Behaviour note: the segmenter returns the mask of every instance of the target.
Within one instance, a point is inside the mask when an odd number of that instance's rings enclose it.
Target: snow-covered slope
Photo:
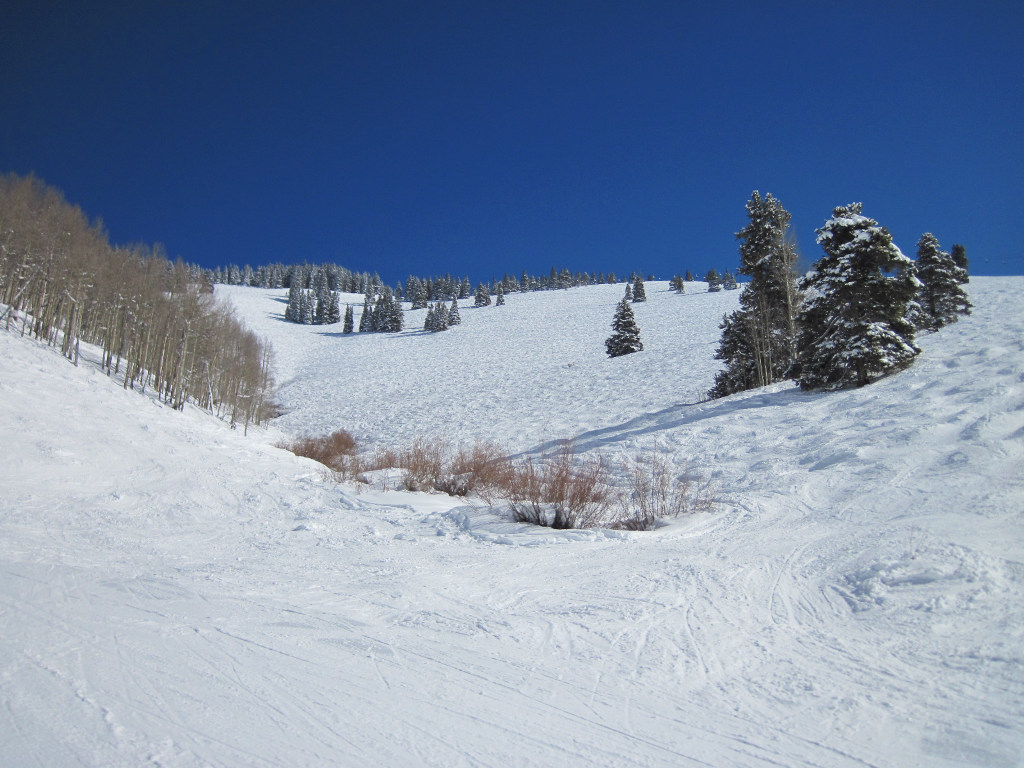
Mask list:
[[[173,412],[14,334],[0,333],[0,737],[3,765],[219,765],[1018,766],[1024,744],[1024,278],[973,278],[974,316],[918,340],[925,352],[910,370],[860,390],[817,396],[782,385],[714,402],[695,402],[712,378],[717,324],[736,294],[671,294],[654,284],[637,313],[646,352],[609,361],[602,348],[620,287],[510,297],[507,307],[463,310],[463,326],[443,334],[351,337],[279,322],[281,292],[228,290],[243,317],[277,346],[287,431],[322,432],[344,425],[367,443],[433,434],[502,440],[518,452],[561,437],[614,458],[653,449],[714,479],[718,508],[649,533],[553,532],[514,525],[487,510],[444,496],[363,492],[324,481],[315,464],[272,448],[273,434],[241,435],[195,411]]]

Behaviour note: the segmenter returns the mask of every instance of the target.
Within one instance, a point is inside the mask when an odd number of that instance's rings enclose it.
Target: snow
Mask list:
[[[602,352],[621,285],[507,297],[506,307],[463,308],[463,325],[439,334],[420,333],[423,310],[408,313],[403,334],[342,337],[333,328],[282,323],[285,292],[219,288],[253,328],[274,341],[285,414],[272,429],[244,435],[192,408],[180,414],[119,386],[87,361],[75,369],[50,348],[0,332],[0,741],[4,765],[217,766],[407,765],[466,766],[1020,766],[1024,739],[1024,278],[974,278],[968,287],[975,314],[917,341],[923,352],[909,369],[859,390],[808,395],[785,383],[709,403],[697,397],[713,380],[717,323],[737,305],[738,293],[671,292],[665,283],[648,283],[648,303],[634,307],[646,351],[611,360]],[[437,435],[498,440],[523,453],[562,437],[614,461],[652,450],[713,480],[717,507],[651,532],[549,531],[516,524],[478,500],[335,485],[315,464],[273,447],[287,433],[322,433],[344,425],[366,444]]]

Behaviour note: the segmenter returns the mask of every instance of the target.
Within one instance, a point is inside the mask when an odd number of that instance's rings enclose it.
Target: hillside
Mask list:
[[[423,311],[407,312],[403,334],[341,337],[333,328],[283,323],[284,292],[222,288],[250,327],[273,341],[285,414],[271,431],[241,434],[191,408],[180,414],[120,387],[87,362],[75,369],[48,348],[1,331],[0,461],[0,735],[5,765],[214,765],[1017,766],[1024,747],[1024,278],[972,278],[974,315],[918,340],[924,352],[911,369],[860,390],[809,395],[784,384],[714,402],[697,402],[717,369],[713,354],[721,314],[735,307],[736,293],[674,295],[655,283],[637,311],[645,352],[610,361],[602,348],[622,285],[509,297],[507,306],[462,310],[463,325],[439,335],[419,333]],[[272,447],[280,433],[317,433],[345,426],[366,444],[407,441],[418,435],[497,440],[520,453],[566,437],[613,460],[653,450],[714,480],[717,508],[650,532],[554,532],[512,524],[477,501],[333,485],[313,463]]]

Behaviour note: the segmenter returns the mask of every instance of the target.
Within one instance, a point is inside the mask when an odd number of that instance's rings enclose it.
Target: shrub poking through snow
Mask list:
[[[629,491],[625,497],[625,516],[614,526],[630,530],[649,530],[657,526],[660,521],[682,515],[710,509],[712,501],[709,489],[706,485],[701,486],[687,468],[681,473],[675,472],[669,462],[661,455],[651,454],[627,463],[626,469]]]
[[[310,458],[324,465],[343,476],[351,476],[358,473],[357,450],[357,443],[354,437],[346,430],[340,429],[329,435],[321,436],[300,438],[289,444],[284,444],[280,446],[299,456]]]
[[[566,445],[547,461],[528,459],[514,468],[508,490],[510,508],[515,521],[560,529],[569,529],[595,527],[605,524],[616,495],[610,484],[607,466],[600,458],[594,457],[575,462],[572,445]]]

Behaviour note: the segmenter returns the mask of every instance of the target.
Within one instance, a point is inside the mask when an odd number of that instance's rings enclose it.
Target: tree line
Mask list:
[[[721,338],[715,357],[725,363],[708,395],[717,398],[791,378],[806,390],[858,387],[909,366],[920,351],[914,340],[919,331],[934,331],[971,312],[971,304],[961,286],[969,281],[965,246],[954,244],[951,254],[942,250],[935,235],[925,232],[918,241],[916,261],[907,258],[893,242],[890,233],[875,220],[863,215],[861,202],[837,207],[816,236],[824,254],[807,274],[798,279],[796,247],[790,233],[790,215],[770,193],[763,198],[756,190],[746,205],[748,224],[735,235],[740,241],[740,273],[750,278],[739,297],[739,309],[723,317]],[[611,358],[643,350],[628,290],[616,310],[606,348]],[[722,280],[713,269],[705,276],[709,291],[738,287],[730,272]],[[671,286],[683,293],[683,279],[674,277]]]
[[[715,398],[792,377],[804,390],[858,387],[910,365],[920,351],[914,340],[918,331],[936,330],[970,312],[971,306],[961,286],[969,281],[965,247],[954,245],[952,254],[941,250],[934,235],[925,232],[917,243],[917,261],[907,258],[894,243],[890,232],[864,213],[860,202],[834,208],[832,217],[815,232],[823,253],[810,271],[798,280],[796,271],[797,255],[789,230],[791,216],[771,194],[762,197],[756,190],[747,204],[748,224],[736,234],[740,243],[740,273],[751,277],[740,296],[740,308],[723,318],[721,342],[715,356],[726,363],[708,394]]]
[[[47,342],[77,365],[81,341],[99,346],[102,353],[101,364],[108,375],[123,375],[125,388],[154,388],[159,398],[179,410],[188,400],[236,424],[259,423],[269,416],[272,379],[270,345],[245,328],[228,306],[214,300],[211,286],[198,268],[167,259],[158,246],[112,246],[100,222],[91,223],[80,208],[67,202],[62,193],[32,176],[9,174],[0,177],[0,302],[4,326]]]

